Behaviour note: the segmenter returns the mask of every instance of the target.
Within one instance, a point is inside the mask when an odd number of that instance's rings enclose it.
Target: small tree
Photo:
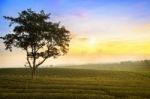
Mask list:
[[[8,50],[12,51],[12,46],[19,48],[20,48],[26,51],[27,61],[26,67],[27,66],[29,66],[32,71],[32,78],[34,79],[36,75],[36,72],[37,68],[49,58],[51,57],[55,58],[58,56],[63,55],[67,53],[69,47],[70,37],[70,32],[67,30],[66,30],[64,26],[60,26],[60,23],[54,23],[49,21],[49,18],[50,14],[45,14],[45,12],[43,10],[38,13],[35,12],[30,9],[28,9],[18,13],[19,15],[17,18],[4,16],[4,18],[11,21],[9,26],[12,26],[10,25],[15,24],[13,31],[15,33],[8,34],[3,37],[1,37],[4,41],[5,47],[6,45],[6,50]]]

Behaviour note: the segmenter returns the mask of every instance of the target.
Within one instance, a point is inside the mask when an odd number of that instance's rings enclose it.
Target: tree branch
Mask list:
[[[44,61],[45,63],[45,60],[49,57],[44,58],[41,62],[39,62],[36,66],[37,69],[39,65],[40,66]]]
[[[28,53],[29,55],[28,50],[26,50],[27,56],[27,61],[29,65],[29,66],[32,70],[32,66],[29,59],[28,55]]]

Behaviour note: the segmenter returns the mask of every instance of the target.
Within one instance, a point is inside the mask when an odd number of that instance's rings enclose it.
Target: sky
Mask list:
[[[43,65],[50,65],[73,64],[78,64],[97,63],[116,62],[132,60],[132,61],[137,60],[150,59],[150,5],[150,0],[0,0],[0,36],[4,36],[8,33],[12,33],[13,28],[8,26],[9,22],[2,17],[5,16],[10,16],[17,17],[18,13],[29,8],[37,12],[43,10],[47,13],[51,13],[51,18],[50,16],[52,22],[61,22],[61,25],[65,26],[71,33],[71,37],[70,48],[68,54],[64,56],[59,57],[56,59],[49,58]],[[11,67],[24,66],[26,60],[25,52],[22,50],[14,48],[13,52],[5,51],[5,47],[0,39],[0,67]]]

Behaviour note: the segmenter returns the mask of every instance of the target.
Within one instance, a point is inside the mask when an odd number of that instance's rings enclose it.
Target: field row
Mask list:
[[[42,99],[40,98],[49,99],[117,99],[115,98],[122,99],[146,99],[150,98],[150,80],[149,73],[141,72],[142,73],[137,72],[133,72],[109,71],[79,70],[79,71],[75,69],[50,69],[46,70],[44,69],[39,70],[41,74],[39,77],[38,75],[36,80],[32,80],[30,75],[28,74],[31,72],[25,73],[24,73],[23,69],[16,69],[11,71],[14,72],[19,72],[18,74],[14,74],[10,75],[11,73],[10,69],[5,69],[6,72],[0,72],[0,99]],[[68,76],[68,72],[72,72],[72,77]],[[45,70],[48,75],[43,74]],[[84,72],[85,74],[79,77],[79,74],[83,74]],[[77,76],[75,76],[77,72],[78,72]],[[48,74],[47,72],[52,72]],[[74,75],[73,73],[74,71],[75,73]],[[89,77],[88,73],[90,73]],[[107,75],[112,74],[109,76]],[[129,79],[126,78],[131,78]]]

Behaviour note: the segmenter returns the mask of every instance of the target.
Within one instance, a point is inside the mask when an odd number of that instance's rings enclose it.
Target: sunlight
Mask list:
[[[96,42],[97,44],[97,41],[95,37],[90,37],[88,40],[88,44],[87,42],[88,46],[87,44],[88,48],[88,52],[91,53],[96,53],[97,47]]]
[[[90,39],[89,37],[89,42],[90,46],[95,46],[96,42],[96,38],[92,37]]]

